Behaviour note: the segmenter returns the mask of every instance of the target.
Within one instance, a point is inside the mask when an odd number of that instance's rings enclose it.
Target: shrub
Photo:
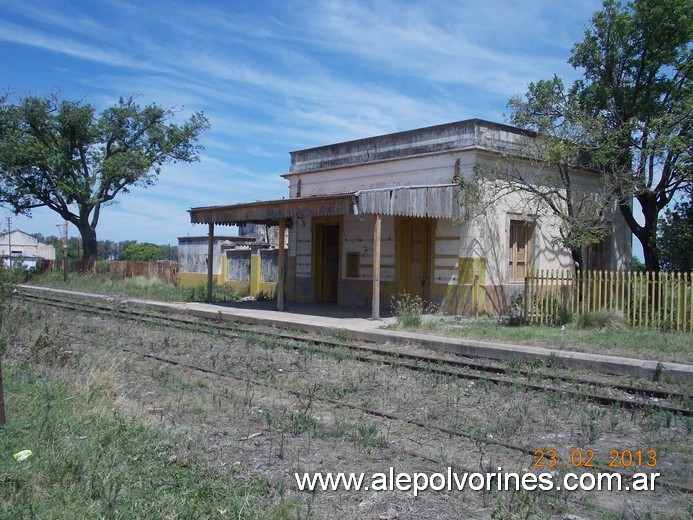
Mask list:
[[[419,296],[413,296],[405,292],[403,292],[391,298],[391,310],[397,321],[398,326],[404,328],[417,328],[421,326],[423,314],[434,314],[438,312],[438,305],[424,300]]]
[[[524,290],[517,290],[512,293],[509,299],[508,315],[509,317],[507,324],[510,326],[517,326],[525,324],[524,305]]]
[[[609,310],[603,309],[598,311],[588,312],[579,316],[576,324],[578,328],[585,329],[596,329],[602,331],[624,331],[628,329],[628,324],[622,312],[614,309]]]
[[[238,301],[241,296],[239,293],[229,286],[224,284],[218,284],[214,281],[213,286],[213,298],[215,302],[221,302]],[[186,300],[192,302],[206,302],[207,290],[206,285],[200,285],[187,289]]]
[[[545,293],[537,304],[537,306],[545,315],[549,322],[558,325],[566,325],[572,321],[572,314],[565,301],[565,295],[553,290]]]

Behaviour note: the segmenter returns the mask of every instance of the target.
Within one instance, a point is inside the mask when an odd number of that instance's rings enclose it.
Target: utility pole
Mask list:
[[[56,225],[61,231],[61,238],[63,249],[63,274],[64,282],[68,282],[68,257],[67,253],[68,243],[68,223],[66,220],[63,225]]]
[[[11,237],[11,217],[8,216],[6,219],[7,220],[7,224],[8,232],[7,230],[8,244],[8,251],[9,263],[9,267],[12,268],[12,258]]]

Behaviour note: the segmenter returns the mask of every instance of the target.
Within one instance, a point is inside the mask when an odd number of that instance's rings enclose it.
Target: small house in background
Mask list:
[[[274,295],[277,279],[278,232],[261,225],[249,224],[239,227],[239,236],[214,236],[213,241],[213,253],[212,278],[214,282],[230,286],[239,293],[254,296],[262,294]],[[178,237],[178,269],[179,285],[186,287],[204,285],[207,280],[208,267],[207,263],[209,243],[209,236]]]
[[[215,226],[260,224],[278,229],[279,252],[288,244],[286,262],[280,261],[277,306],[281,311],[284,295],[288,301],[335,303],[348,306],[372,306],[373,317],[378,317],[380,308],[402,293],[439,303],[442,311],[455,314],[497,313],[506,308],[510,295],[523,288],[525,276],[532,270],[573,268],[571,254],[555,245],[560,223],[551,215],[529,212],[521,193],[510,193],[481,217],[468,221],[460,192],[459,179],[472,183],[476,165],[492,165],[509,158],[524,169],[534,135],[508,125],[473,119],[291,152],[291,169],[283,177],[289,182],[289,197],[280,200],[191,208],[191,223],[207,224],[212,238]],[[615,208],[610,213],[611,233],[602,243],[586,252],[589,269],[627,269],[631,255],[631,235],[620,213]],[[586,169],[571,173],[576,189],[586,193],[600,192],[600,174]],[[231,250],[222,250],[219,262],[226,262],[226,276],[241,266]],[[216,251],[221,245],[215,247],[214,273],[218,273]]]
[[[16,260],[21,258],[24,266],[29,269],[35,268],[38,260],[55,260],[56,253],[53,246],[41,242],[34,237],[20,230],[14,230],[0,235],[0,256],[2,257],[4,266],[8,266],[15,264]]]

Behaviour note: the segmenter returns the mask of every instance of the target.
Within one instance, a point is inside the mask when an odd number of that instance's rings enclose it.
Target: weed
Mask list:
[[[622,312],[617,310],[612,310],[603,309],[598,311],[585,313],[579,316],[576,324],[579,329],[595,329],[602,332],[609,331],[625,331],[629,328],[626,320]]]
[[[592,443],[597,440],[600,434],[599,421],[605,411],[594,408],[596,409],[588,409],[587,413],[580,416],[579,425],[581,434],[586,438],[589,443]]]
[[[350,381],[345,384],[340,385],[336,384],[327,384],[325,387],[325,394],[328,398],[337,399],[341,398],[347,395],[353,394],[357,392],[358,388],[353,381]]]
[[[318,428],[318,422],[314,417],[298,412],[296,413],[291,413],[284,421],[282,425],[282,429],[295,435],[298,435],[305,432],[316,432]]]
[[[536,493],[532,493],[521,488],[519,491],[510,493],[510,495],[502,495],[497,501],[491,514],[491,520],[504,520],[510,518],[521,520],[528,520],[534,517],[534,507],[539,495]]]
[[[385,446],[387,442],[378,434],[377,425],[370,423],[358,426],[358,441],[363,451],[366,455],[370,455],[373,448],[381,448]]]
[[[148,279],[144,277],[125,278],[104,273],[87,272],[79,273],[72,273],[67,283],[63,280],[62,274],[55,272],[46,272],[35,276],[31,280],[32,284],[44,286],[74,289],[103,294],[114,294],[127,297],[159,300],[164,301],[189,301],[202,302],[206,301],[207,291],[206,284],[190,288],[183,288],[168,284],[159,279]],[[214,301],[237,301],[241,296],[229,286],[214,283],[213,289]]]
[[[256,301],[271,301],[276,300],[276,294],[274,293],[268,293],[264,291],[260,291],[255,297]]]
[[[509,300],[509,306],[507,310],[508,317],[507,324],[509,326],[515,326],[524,325],[526,322],[525,311],[524,290],[517,290],[511,294]]]
[[[620,421],[621,405],[615,401],[610,407],[610,425],[611,429],[616,429],[618,426]]]
[[[187,434],[180,435],[137,414],[129,414],[110,397],[91,391],[74,380],[67,381],[56,371],[49,377],[40,377],[30,364],[10,364],[6,366],[8,402],[12,403],[12,422],[5,426],[7,434],[0,436],[0,452],[13,453],[30,445],[35,455],[26,463],[3,466],[3,481],[12,484],[0,486],[0,518],[19,518],[219,518],[219,511],[247,511],[240,516],[251,519],[295,517],[298,500],[274,497],[272,483],[258,476],[241,479],[235,478],[235,470],[220,470],[193,453],[186,455],[184,463],[176,462],[181,446],[188,444]],[[17,433],[19,425],[29,433]],[[248,510],[249,497],[252,501],[252,511]]]
[[[324,391],[321,384],[317,382],[308,385],[298,393],[296,395],[300,405],[300,413],[306,416],[309,412],[314,400],[320,396]]]
[[[391,310],[397,321],[397,325],[402,328],[417,328],[421,326],[422,322],[422,316],[428,314],[436,314],[439,309],[436,304],[424,301],[419,295],[413,296],[403,291],[402,293],[392,297],[390,302],[391,306]]]

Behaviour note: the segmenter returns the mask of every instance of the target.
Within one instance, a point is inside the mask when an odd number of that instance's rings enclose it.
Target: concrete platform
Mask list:
[[[538,359],[557,362],[566,367],[594,370],[600,372],[625,376],[632,375],[650,380],[659,364],[659,360],[647,360],[586,353],[523,345],[487,342],[468,339],[437,336],[430,333],[416,333],[385,330],[386,326],[397,321],[389,315],[377,321],[370,318],[370,309],[341,307],[336,305],[287,303],[284,312],[275,311],[276,302],[248,301],[215,304],[163,302],[132,299],[31,286],[21,286],[25,291],[37,293],[57,292],[78,297],[115,301],[138,307],[175,311],[191,315],[215,319],[220,315],[250,324],[263,324],[277,327],[314,333],[343,334],[349,338],[378,343],[403,344],[415,345],[437,351],[501,360],[510,359]],[[662,376],[667,379],[685,383],[693,383],[693,365],[664,362]]]

